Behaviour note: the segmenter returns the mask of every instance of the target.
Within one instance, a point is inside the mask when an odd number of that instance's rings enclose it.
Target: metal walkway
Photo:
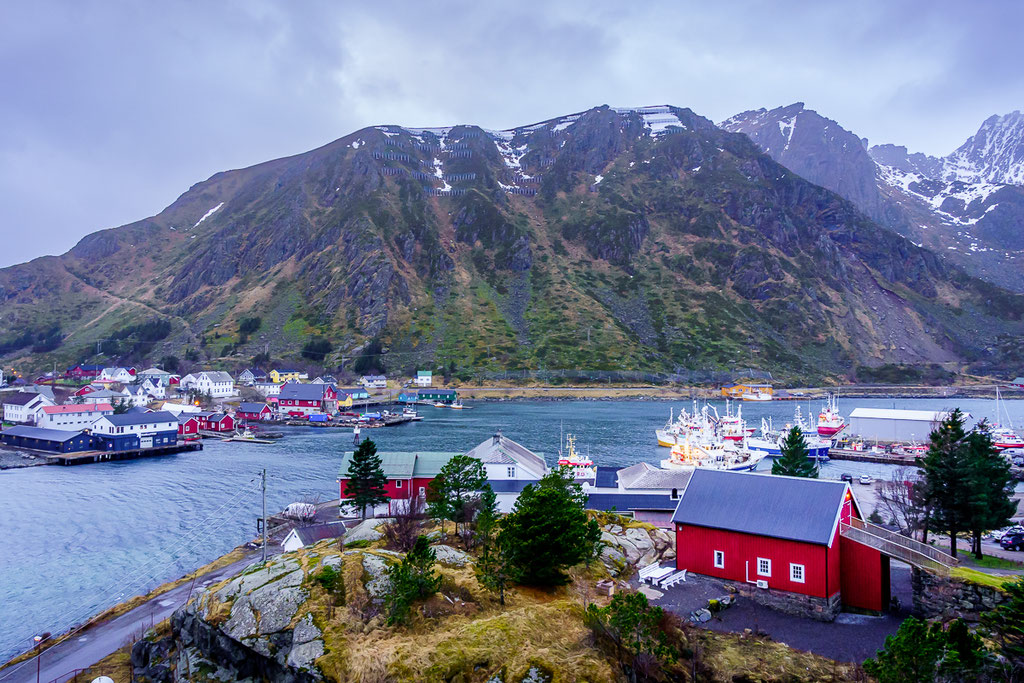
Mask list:
[[[884,528],[853,517],[850,524],[841,524],[840,534],[850,540],[878,550],[884,554],[902,561],[915,567],[943,575],[948,575],[957,562],[954,558],[927,544],[901,535]]]

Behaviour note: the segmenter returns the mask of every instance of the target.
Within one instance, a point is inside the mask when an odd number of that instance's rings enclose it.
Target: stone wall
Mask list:
[[[786,613],[809,618],[820,621],[830,622],[834,620],[841,610],[841,596],[838,592],[830,598],[822,598],[794,593],[771,588],[765,589],[757,588],[754,584],[732,584],[738,591],[740,595],[760,604]]]
[[[916,616],[929,619],[944,619],[961,618],[970,622],[978,622],[981,614],[1006,601],[1008,597],[996,588],[977,584],[950,577],[943,577],[915,568],[912,570],[913,612]]]

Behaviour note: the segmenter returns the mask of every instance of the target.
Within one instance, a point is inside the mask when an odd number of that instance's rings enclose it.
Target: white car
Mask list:
[[[991,538],[995,541],[999,541],[1008,533],[1014,532],[1019,533],[1024,533],[1024,528],[1019,525],[1016,525],[991,532]]]

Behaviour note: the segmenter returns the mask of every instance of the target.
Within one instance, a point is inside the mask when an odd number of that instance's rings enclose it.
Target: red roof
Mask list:
[[[109,404],[105,403],[99,403],[97,404],[71,404],[52,406],[47,406],[43,407],[43,412],[47,414],[62,414],[86,412],[112,411],[113,407]]]

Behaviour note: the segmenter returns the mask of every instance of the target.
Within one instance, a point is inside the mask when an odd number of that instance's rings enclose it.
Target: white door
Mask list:
[[[153,438],[151,434],[147,436],[142,436],[140,439],[140,448],[148,448],[153,446]]]

